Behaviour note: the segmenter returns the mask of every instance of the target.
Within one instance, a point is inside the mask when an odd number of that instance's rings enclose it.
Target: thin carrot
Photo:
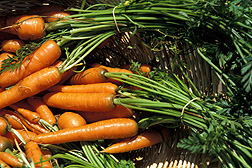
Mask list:
[[[48,91],[56,92],[73,93],[109,93],[116,94],[117,90],[119,89],[117,85],[110,83],[93,83],[95,84],[78,85],[56,85],[48,89]]]
[[[127,152],[143,148],[148,147],[152,145],[156,144],[163,141],[163,138],[159,131],[154,130],[150,129],[148,130],[146,130],[135,137],[132,138],[121,142],[116,143],[108,147],[101,152],[110,153],[120,153]]]
[[[54,40],[48,40],[44,43],[36,50],[31,54],[25,58],[19,68],[13,71],[11,70],[4,71],[4,72],[0,74],[0,87],[4,88],[15,84],[24,78],[35,72],[47,67],[53,63],[59,58],[61,54],[61,50],[60,48]]]
[[[70,93],[56,92],[52,92],[44,95],[43,98],[44,102],[49,106],[68,110],[74,110],[92,112],[105,112],[110,111],[116,107],[113,103],[114,95],[110,93]]]
[[[17,129],[23,129],[24,127],[22,124],[21,120],[18,115],[13,112],[14,113],[5,114],[4,116],[8,121],[8,122],[11,126],[12,128]]]
[[[2,117],[0,117],[0,135],[4,135],[8,133],[9,131],[11,126],[10,125],[6,119]]]
[[[21,167],[23,166],[23,162],[18,159],[18,158],[11,154],[7,152],[0,152],[0,159],[2,160],[9,165],[13,167]]]
[[[45,120],[47,122],[52,125],[56,124],[56,119],[53,113],[40,97],[36,97],[32,96],[34,97],[29,97],[26,99],[29,104],[33,107],[36,112],[40,115],[41,119]]]
[[[28,97],[32,96],[41,92],[56,84],[60,81],[61,77],[61,73],[59,72],[58,68],[54,67],[48,67],[32,74],[25,78],[9,89],[2,92],[0,92],[0,100],[6,100],[0,102],[0,109],[8,106]]]
[[[25,45],[25,42],[19,39],[11,39],[7,40],[4,40],[1,44],[1,49],[2,51],[16,53],[16,51],[20,49],[21,47]]]
[[[83,71],[77,74],[76,74],[70,79],[69,84],[89,84],[98,83],[102,83],[107,81],[107,78],[103,75],[107,72],[109,72],[106,69],[99,67],[95,68],[90,68]]]
[[[16,130],[22,137],[25,142],[27,142],[33,139],[34,139],[34,138],[37,134],[34,132],[27,130],[20,130],[16,129]],[[16,139],[18,143],[22,143],[21,142],[17,136],[11,132],[8,133],[4,136],[6,137],[12,141],[14,144],[14,139]]]
[[[63,115],[62,113],[58,119],[58,127],[61,129],[77,127],[82,126],[87,124],[85,119],[79,114],[74,112],[64,112]]]
[[[62,130],[57,131],[44,134],[37,135],[34,139],[35,142],[45,144],[56,144],[72,142],[77,141],[92,141],[104,139],[115,139],[122,138],[131,137],[137,134],[138,130],[138,126],[136,121],[132,119],[126,118],[115,118],[117,119],[104,120],[93,123],[78,127],[62,129]]]
[[[44,161],[45,159],[38,144],[36,142],[30,141],[28,142],[27,142],[25,146],[25,150],[26,156],[29,161],[33,161],[35,163],[35,167],[41,168],[39,167],[48,168],[52,168],[52,166],[50,162],[48,161]]]
[[[12,150],[13,148],[13,143],[10,139],[6,138],[8,137],[0,136],[0,152],[4,152],[7,148],[8,149]]]
[[[71,15],[67,12],[61,11],[51,11],[49,12],[41,13],[41,16],[43,16],[46,23],[47,22],[51,22],[56,21],[65,17],[69,16]],[[44,17],[45,16],[47,17]]]
[[[29,109],[24,108],[19,104],[21,103],[25,103],[22,101],[20,101],[14,104],[9,105],[10,109],[11,108],[20,114],[26,119],[30,122],[34,123],[38,123],[38,121],[39,121],[41,117],[40,116],[37,112],[30,111]]]
[[[37,123],[32,123],[27,120],[23,119],[21,119],[22,124],[29,130],[37,134],[46,133],[50,132],[39,124]]]
[[[0,167],[3,168],[11,168],[9,165],[2,160],[0,158]]]
[[[117,106],[112,110],[107,112],[97,112],[93,113],[81,111],[78,111],[79,114],[83,116],[88,123],[94,122],[107,119],[118,118],[129,118],[133,116],[133,112],[132,109],[119,105],[115,105]]]

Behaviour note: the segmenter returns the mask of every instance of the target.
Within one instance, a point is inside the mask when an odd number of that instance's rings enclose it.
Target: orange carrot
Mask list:
[[[20,114],[26,119],[30,122],[34,123],[38,123],[38,121],[39,121],[41,117],[40,116],[37,112],[34,112],[22,107],[19,103],[25,103],[22,101],[20,101],[14,104],[9,105],[10,109],[11,108]]]
[[[23,166],[23,162],[18,159],[18,158],[11,154],[7,152],[0,152],[0,159],[2,160],[9,165],[13,167],[21,167]]]
[[[89,84],[98,83],[102,83],[107,81],[107,79],[104,75],[107,71],[106,69],[99,67],[95,68],[90,68],[83,71],[77,74],[76,74],[72,77],[71,78],[69,82],[71,84]]]
[[[2,136],[0,136],[0,152],[4,152],[7,148],[8,149],[12,150],[13,148],[13,144],[11,140],[6,137]]]
[[[79,114],[74,112],[64,112],[63,115],[62,113],[58,119],[58,127],[61,129],[77,127],[82,126],[87,124],[85,119]]]
[[[141,64],[139,70],[140,68],[140,71],[144,74],[146,75],[144,76],[148,76],[150,71],[151,71],[152,66],[151,66],[147,64]]]
[[[132,138],[121,142],[116,143],[108,147],[101,152],[112,153],[120,153],[127,152],[139,149],[153,145],[163,141],[163,138],[159,132],[155,130],[149,129],[150,130],[146,130],[135,137]]]
[[[17,130],[16,128],[16,132],[17,132],[23,137],[24,141],[28,142],[29,141],[33,139],[34,139],[34,138],[37,134],[31,131],[25,130]],[[21,142],[17,136],[11,132],[9,132],[4,136],[6,137],[12,141],[14,144],[14,139],[16,139],[18,143],[22,143]]]
[[[56,92],[52,92],[44,95],[43,98],[44,102],[49,106],[57,108],[65,109],[70,110],[74,110],[92,112],[105,112],[110,111],[116,107],[113,103],[114,95],[110,93],[70,93]]]
[[[32,74],[25,78],[9,89],[2,92],[0,92],[0,100],[4,100],[5,101],[0,101],[0,109],[8,106],[28,97],[32,96],[41,92],[56,84],[60,81],[61,77],[61,73],[59,72],[58,68],[54,67],[48,67]]]
[[[118,118],[128,118],[133,116],[133,112],[132,109],[119,105],[115,105],[117,106],[112,110],[107,112],[97,112],[93,113],[81,111],[77,112],[82,115],[88,123],[94,122],[107,119]]]
[[[42,119],[46,121],[50,124],[52,125],[56,124],[56,119],[54,115],[47,105],[46,105],[40,97],[30,97],[26,99],[29,104],[34,108],[36,112],[40,115],[41,119]]]
[[[8,122],[11,126],[12,128],[17,129],[23,129],[24,127],[22,124],[21,120],[18,115],[13,112],[11,113],[8,114],[8,113],[3,116],[8,120]]]
[[[61,54],[61,50],[60,48],[55,41],[51,40],[49,40],[44,43],[35,51],[23,60],[21,67],[13,71],[12,70],[4,71],[4,72],[0,74],[0,87],[4,88],[15,84],[24,78],[35,72],[47,67],[53,63],[59,58]]]
[[[33,161],[35,163],[35,167],[41,168],[39,167],[48,168],[52,168],[52,166],[50,162],[48,161],[44,161],[45,159],[38,144],[36,142],[30,141],[28,142],[27,142],[25,146],[25,150],[26,156],[29,161]],[[42,162],[41,160],[42,158]]]
[[[9,165],[2,160],[0,158],[0,167],[3,168],[11,168]]]
[[[78,85],[56,85],[48,89],[48,91],[56,92],[73,93],[109,93],[116,94],[117,90],[119,89],[117,85],[110,83],[93,83],[95,84]]]
[[[46,133],[50,132],[39,124],[37,123],[32,123],[27,120],[23,119],[21,119],[22,124],[29,130],[37,134]]]
[[[0,71],[2,69],[2,65],[4,60],[10,57],[10,58],[14,57],[14,54],[9,53],[7,52],[3,52],[5,53],[1,53],[0,56]]]
[[[0,135],[4,135],[8,133],[10,129],[10,127],[11,127],[6,119],[2,117],[0,117]]]
[[[137,134],[138,130],[138,126],[136,121],[132,119],[126,118],[115,118],[117,119],[104,120],[93,123],[78,127],[64,129],[53,132],[42,134],[35,136],[34,141],[38,143],[47,144],[56,144],[72,142],[77,141],[92,141],[104,139],[115,139],[122,138],[131,137]]]
[[[70,14],[66,12],[62,11],[51,11],[49,12],[41,13],[41,16],[47,16],[45,17],[44,18],[45,22],[51,22],[61,19],[65,17],[70,16]]]
[[[5,40],[1,43],[1,47],[2,51],[16,53],[16,51],[20,49],[21,47],[25,45],[25,44],[22,40],[18,39],[8,39],[10,40]]]

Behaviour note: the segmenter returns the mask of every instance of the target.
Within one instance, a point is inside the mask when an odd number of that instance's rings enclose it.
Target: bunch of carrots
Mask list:
[[[161,142],[169,136],[169,131],[164,128],[139,129],[137,121],[135,119],[135,111],[130,108],[115,103],[114,99],[118,98],[120,87],[124,84],[114,79],[109,78],[104,74],[113,72],[136,73],[147,76],[151,69],[150,65],[140,65],[136,71],[130,69],[130,65],[123,67],[113,68],[99,64],[93,64],[91,67],[79,72],[77,65],[81,59],[73,61],[71,56],[62,59],[64,54],[60,45],[54,39],[47,39],[29,48],[33,42],[43,39],[46,33],[45,28],[47,23],[64,18],[71,15],[58,6],[52,6],[52,9],[43,7],[38,9],[32,10],[30,14],[18,16],[13,16],[0,19],[0,32],[4,35],[1,43],[0,66],[0,86],[1,90],[0,95],[0,163],[1,167],[31,167],[32,164],[36,167],[53,167],[59,163],[53,161],[53,153],[45,145],[56,145],[82,141],[114,140],[107,147],[99,151],[101,153],[121,153],[140,149]]]

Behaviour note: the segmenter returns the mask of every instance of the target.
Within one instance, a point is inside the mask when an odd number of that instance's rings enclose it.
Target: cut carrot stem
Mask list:
[[[11,154],[7,152],[0,152],[0,159],[2,160],[9,165],[13,167],[21,167],[23,166],[23,162],[18,159],[18,158]]]
[[[104,139],[115,139],[122,138],[131,137],[137,134],[138,130],[138,126],[136,121],[132,119],[126,118],[115,118],[117,119],[104,120],[93,123],[78,127],[62,129],[62,130],[57,131],[44,134],[37,135],[34,139],[35,142],[45,144],[56,144],[72,142],[77,141],[92,141]]]
[[[57,67],[47,67],[28,76],[9,89],[2,92],[0,92],[0,100],[6,100],[0,102],[0,109],[8,106],[28,97],[32,96],[41,92],[58,83],[61,79],[61,75]]]
[[[18,68],[14,70],[9,70],[5,71],[0,74],[0,87],[4,87],[2,88],[8,87],[15,84],[24,78],[32,74],[33,73],[38,71],[49,66],[53,63],[59,58],[61,54],[61,50],[60,48],[54,40],[48,40],[44,43],[36,50],[31,54],[24,59],[19,68]]]
[[[63,115],[62,113],[58,119],[58,127],[61,129],[77,127],[82,126],[87,124],[85,119],[79,114],[74,112],[64,112]]]
[[[77,85],[56,85],[48,89],[48,91],[57,92],[74,93],[109,93],[116,94],[116,93],[118,90],[119,89],[117,85],[110,83],[93,83],[95,84]]]
[[[1,43],[1,47],[2,51],[16,53],[16,51],[20,49],[21,47],[25,45],[25,42],[19,39],[8,39],[10,40],[5,40]]]
[[[92,112],[105,112],[113,110],[116,107],[113,103],[114,95],[110,93],[70,93],[56,92],[52,92],[44,95],[43,98],[44,102],[49,106],[57,108],[65,109],[70,110],[74,110]]]
[[[45,120],[47,122],[52,125],[56,124],[56,119],[53,113],[40,97],[36,97],[32,96],[34,97],[30,97],[26,99],[29,104],[33,107],[36,112],[40,115],[41,119]]]
[[[87,84],[102,83],[107,81],[107,78],[103,75],[107,72],[109,72],[106,69],[99,67],[95,68],[90,68],[83,71],[77,74],[76,74],[70,79],[69,84]]]

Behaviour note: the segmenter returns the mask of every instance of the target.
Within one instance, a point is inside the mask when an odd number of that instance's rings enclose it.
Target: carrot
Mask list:
[[[115,105],[117,106],[112,110],[107,112],[98,112],[92,113],[88,112],[80,111],[78,113],[83,116],[88,123],[94,122],[107,119],[118,118],[128,118],[133,116],[133,112],[132,109],[119,105]]]
[[[4,135],[8,133],[10,129],[10,127],[11,127],[6,119],[2,117],[0,117],[0,135]]]
[[[56,21],[65,17],[70,16],[70,14],[66,12],[62,11],[49,11],[51,12],[46,12],[41,14],[41,16],[47,16],[45,17],[44,18],[45,22],[51,22]]]
[[[15,84],[18,82],[22,79],[30,75],[35,72],[47,67],[53,63],[59,58],[61,54],[61,50],[60,48],[55,41],[52,40],[48,40],[44,43],[36,50],[31,54],[24,59],[20,67],[14,71],[10,70],[4,71],[4,72],[0,74],[0,87],[4,88]]]
[[[7,152],[0,152],[0,159],[2,160],[9,165],[13,167],[21,167],[23,166],[23,162],[18,159],[18,158],[11,154]]]
[[[153,145],[163,141],[163,138],[159,132],[155,130],[149,129],[150,130],[146,130],[135,137],[132,138],[121,142],[116,143],[104,149],[102,152],[111,153],[120,153],[127,152],[139,149]]]
[[[147,64],[141,64],[139,70],[140,68],[140,71],[144,74],[146,75],[144,76],[148,76],[150,71],[151,71],[152,66],[151,66]]]
[[[37,123],[32,123],[27,120],[23,119],[21,121],[24,126],[29,130],[37,134],[46,133],[50,132],[39,124]]]
[[[9,165],[2,160],[0,158],[0,167],[3,168],[11,168]]]
[[[46,105],[40,97],[36,97],[32,96],[34,97],[30,97],[26,99],[29,104],[34,108],[36,112],[40,115],[41,119],[45,120],[47,122],[52,125],[56,124],[56,119],[54,115],[47,105]]]
[[[5,40],[1,43],[1,47],[2,51],[16,53],[16,51],[20,49],[21,47],[25,45],[24,41],[23,41],[19,39],[8,39],[10,40]]]
[[[89,84],[98,83],[102,83],[107,81],[107,79],[104,75],[107,71],[106,69],[99,67],[95,68],[90,68],[83,71],[77,74],[76,74],[70,79],[69,84]]]
[[[36,112],[34,112],[22,107],[19,103],[25,103],[22,101],[20,101],[14,104],[9,105],[9,107],[16,111],[20,114],[26,119],[30,122],[34,123],[38,123],[38,122],[40,119],[40,115]]]
[[[9,139],[3,136],[0,136],[0,152],[2,152],[6,150],[7,149],[8,149],[12,150],[13,148],[13,142]]]
[[[110,111],[116,107],[113,103],[114,95],[110,93],[70,93],[56,92],[52,92],[44,95],[43,98],[44,102],[49,106],[68,110],[74,110],[92,112],[105,112]]]
[[[34,138],[37,134],[31,131],[25,130],[17,130],[16,128],[16,130],[23,138],[25,142],[27,142],[33,139],[34,139]],[[9,132],[4,136],[6,137],[12,141],[14,144],[14,139],[16,139],[18,143],[22,143],[21,142],[17,136],[11,132]]]
[[[138,131],[138,126],[136,121],[132,119],[126,118],[115,118],[117,119],[104,120],[93,123],[78,127],[64,129],[53,132],[42,134],[35,136],[34,141],[38,143],[47,144],[56,144],[72,142],[77,141],[92,141],[104,139],[114,139],[130,137],[136,135]]]
[[[56,84],[60,81],[61,77],[61,73],[59,72],[58,68],[54,67],[48,67],[32,74],[25,78],[9,89],[2,92],[0,92],[0,100],[6,100],[4,101],[0,101],[0,109],[8,106],[26,98],[32,96],[41,92]]]
[[[71,128],[85,125],[87,124],[85,119],[79,114],[74,112],[64,112],[63,115],[62,113],[58,119],[58,126],[60,129]]]
[[[117,85],[110,83],[93,83],[95,84],[78,85],[56,85],[48,89],[48,91],[56,92],[73,93],[109,93],[116,94],[117,90],[119,89]]]
[[[28,142],[27,142],[25,146],[25,150],[26,156],[29,161],[33,161],[35,163],[35,167],[52,168],[52,166],[50,162],[48,161],[44,161],[45,159],[38,144],[36,142],[30,141]]]
[[[8,121],[8,122],[11,126],[12,128],[17,129],[23,129],[24,127],[22,124],[21,120],[18,115],[13,112],[12,113],[6,114],[4,116]]]

